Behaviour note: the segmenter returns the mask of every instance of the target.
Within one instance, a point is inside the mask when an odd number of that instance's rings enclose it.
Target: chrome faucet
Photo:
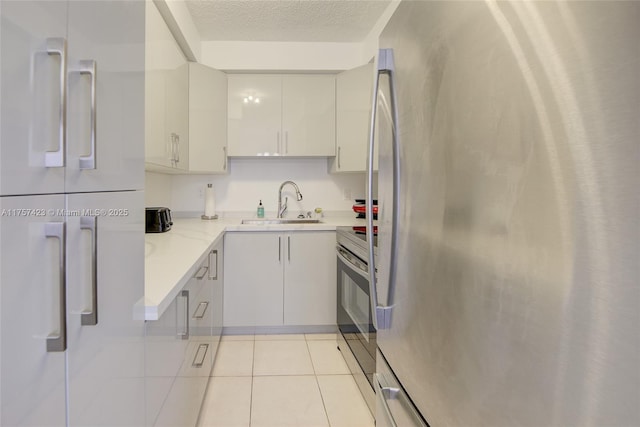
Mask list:
[[[295,188],[297,199],[300,202],[303,198],[297,185],[292,181],[289,180],[282,183],[279,189],[278,198],[278,210],[277,217],[282,218],[287,209],[288,198],[285,198],[284,206],[282,203],[282,190],[285,185],[290,184]]]

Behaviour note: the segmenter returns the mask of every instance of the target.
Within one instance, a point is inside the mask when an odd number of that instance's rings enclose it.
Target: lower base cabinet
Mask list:
[[[222,327],[223,290],[222,285],[222,242],[209,250],[199,262],[192,277],[167,309],[157,321],[147,321],[146,375],[147,379],[147,426],[192,426],[196,425],[221,337]]]
[[[336,284],[335,231],[296,231],[283,233],[273,232],[228,232],[225,236],[225,257],[224,327],[272,327],[319,326],[336,325]]]

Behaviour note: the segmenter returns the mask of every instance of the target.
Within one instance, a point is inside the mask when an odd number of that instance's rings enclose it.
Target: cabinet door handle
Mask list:
[[[277,144],[276,153],[280,154],[280,145],[281,147],[280,138],[280,131],[277,131]]]
[[[204,318],[204,316],[208,307],[209,303],[210,302],[204,301],[199,303],[194,313],[193,319],[200,319]]]
[[[46,352],[64,352],[67,347],[66,301],[66,231],[64,222],[52,222],[45,224],[45,234],[46,238],[56,238],[59,242],[59,298],[59,316],[58,333],[49,335],[46,339]]]
[[[81,313],[81,325],[86,326],[94,326],[98,324],[98,310],[97,259],[97,217],[94,216],[90,217],[80,217],[80,230],[90,230],[92,242],[91,245],[91,301],[92,307],[90,311]]]
[[[290,252],[291,245],[290,236],[288,236],[287,246],[288,254],[288,261],[291,261],[291,250]]]
[[[59,132],[59,142],[57,151],[49,151],[45,152],[45,167],[65,167],[66,119],[66,104],[67,82],[67,46],[65,38],[48,38],[46,41],[46,53],[49,55],[56,55],[60,56],[60,64],[59,71],[60,77]]]
[[[189,339],[190,335],[190,324],[189,319],[190,321],[189,306],[189,291],[187,290],[182,290],[180,296],[184,298],[185,298],[185,331],[181,333],[177,334],[184,340],[185,340]]]
[[[341,169],[341,148],[339,145],[338,150],[337,162],[338,164],[338,169]]]
[[[179,163],[180,161],[180,135],[178,134],[176,134],[176,163]]]
[[[96,169],[96,154],[97,122],[97,86],[97,64],[95,60],[80,60],[77,72],[83,75],[88,74],[91,79],[90,88],[91,86],[91,103],[90,118],[91,140],[90,155],[79,157],[79,169]]]
[[[288,131],[285,131],[285,154],[288,154]]]
[[[226,170],[227,168],[227,148],[225,145],[223,148],[223,170]]]
[[[207,274],[207,270],[208,272],[209,268],[208,266],[202,266],[196,273],[194,276],[197,280],[202,280]]]
[[[281,259],[281,237],[278,237],[279,244],[278,247],[278,260],[280,263]]]
[[[209,344],[200,344],[197,350],[192,363],[192,366],[195,367],[199,368],[203,366],[205,359],[209,346]]]
[[[218,280],[218,250],[216,249],[217,250],[212,250],[209,254],[209,279],[212,280]],[[215,266],[215,274],[213,274],[214,268]]]

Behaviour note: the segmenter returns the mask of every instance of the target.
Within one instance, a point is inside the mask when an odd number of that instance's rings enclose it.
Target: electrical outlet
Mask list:
[[[198,190],[198,198],[202,199],[203,197],[204,199],[204,189],[200,188]]]
[[[351,189],[347,188],[344,188],[343,191],[343,200],[351,200],[352,198],[352,196]]]

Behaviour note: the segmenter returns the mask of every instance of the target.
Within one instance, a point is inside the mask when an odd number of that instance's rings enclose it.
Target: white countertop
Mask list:
[[[209,221],[198,218],[174,218],[172,229],[164,233],[149,233],[145,235],[145,320],[158,320],[167,308],[193,275],[197,266],[207,255],[209,249],[223,238],[225,232],[261,231],[333,231],[339,226],[365,225],[365,220],[357,219],[352,216],[322,218],[321,223],[311,224],[247,225],[241,224],[241,218],[224,218]]]

